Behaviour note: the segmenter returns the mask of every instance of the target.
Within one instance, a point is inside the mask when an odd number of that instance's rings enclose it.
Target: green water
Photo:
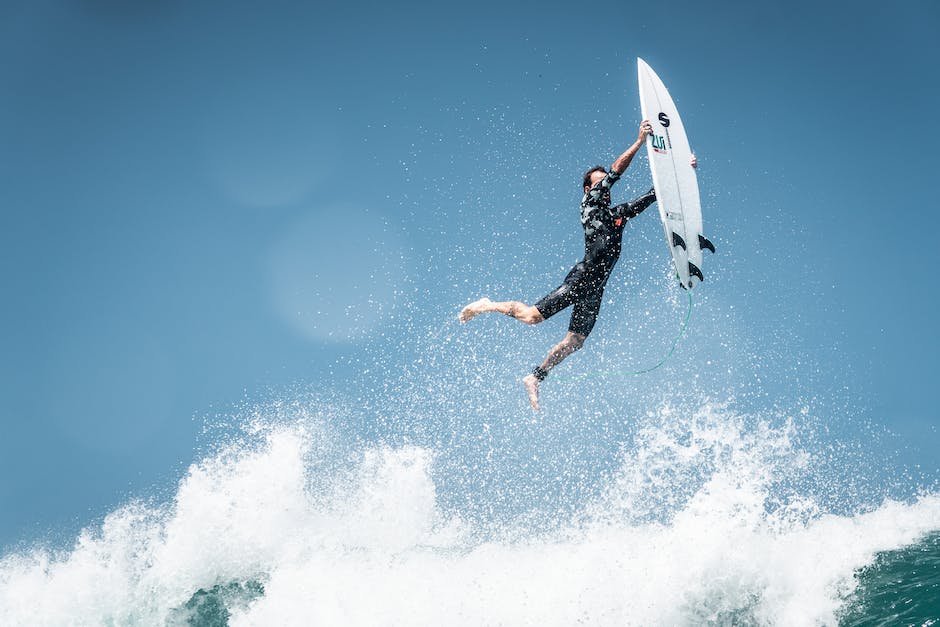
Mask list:
[[[842,627],[904,626],[909,625],[925,626],[940,625],[940,533],[934,533],[915,544],[900,550],[880,554],[872,564],[857,573],[858,585],[856,592],[846,605],[846,611],[839,623]]]
[[[256,581],[243,582],[233,582],[223,585],[217,585],[207,590],[202,588],[192,596],[187,603],[175,610],[172,615],[169,624],[174,626],[213,627],[227,627],[231,609],[244,609],[250,602],[264,593],[264,587]]]

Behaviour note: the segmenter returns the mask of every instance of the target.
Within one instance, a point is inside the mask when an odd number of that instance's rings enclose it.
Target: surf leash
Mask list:
[[[562,383],[567,383],[579,381],[590,378],[596,378],[608,376],[630,376],[646,374],[657,369],[667,362],[674,353],[679,341],[683,336],[688,326],[690,320],[693,307],[693,300],[691,290],[686,290],[688,295],[689,302],[687,312],[680,329],[673,341],[670,350],[659,362],[654,365],[641,370],[630,371],[614,370],[599,371],[568,377],[556,377],[555,380]]]

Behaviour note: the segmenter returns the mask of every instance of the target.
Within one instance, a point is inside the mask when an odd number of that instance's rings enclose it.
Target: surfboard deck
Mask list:
[[[714,251],[711,243],[704,238],[700,198],[695,169],[691,165],[692,151],[677,109],[663,82],[646,62],[638,58],[638,77],[642,116],[651,122],[654,132],[647,137],[647,149],[660,216],[680,284],[683,288],[690,289],[705,278],[702,272],[702,247]]]

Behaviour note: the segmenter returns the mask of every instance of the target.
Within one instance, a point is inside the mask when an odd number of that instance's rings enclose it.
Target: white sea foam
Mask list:
[[[812,454],[796,449],[792,422],[775,426],[707,405],[688,416],[666,406],[639,425],[636,442],[622,452],[622,465],[603,491],[573,514],[564,514],[548,531],[528,532],[520,523],[484,533],[437,494],[435,451],[415,446],[369,446],[341,464],[320,464],[329,438],[320,424],[306,417],[262,428],[257,441],[235,443],[190,468],[170,503],[155,507],[135,502],[110,514],[100,526],[85,530],[70,549],[58,554],[39,548],[6,556],[0,562],[0,625],[172,624],[187,621],[186,604],[197,591],[237,582],[258,582],[264,591],[228,602],[231,625],[665,625],[736,624],[799,625],[835,624],[842,601],[854,585],[853,574],[878,552],[908,545],[926,532],[940,528],[940,498],[931,495],[906,503],[887,501],[850,515],[827,514],[801,486],[813,463]]]

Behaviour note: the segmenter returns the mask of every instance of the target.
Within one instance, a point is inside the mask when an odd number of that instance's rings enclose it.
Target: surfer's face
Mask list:
[[[603,180],[607,173],[603,171],[595,171],[591,173],[590,178],[591,183],[589,187],[585,187],[585,192],[586,192],[595,185],[602,180]]]

